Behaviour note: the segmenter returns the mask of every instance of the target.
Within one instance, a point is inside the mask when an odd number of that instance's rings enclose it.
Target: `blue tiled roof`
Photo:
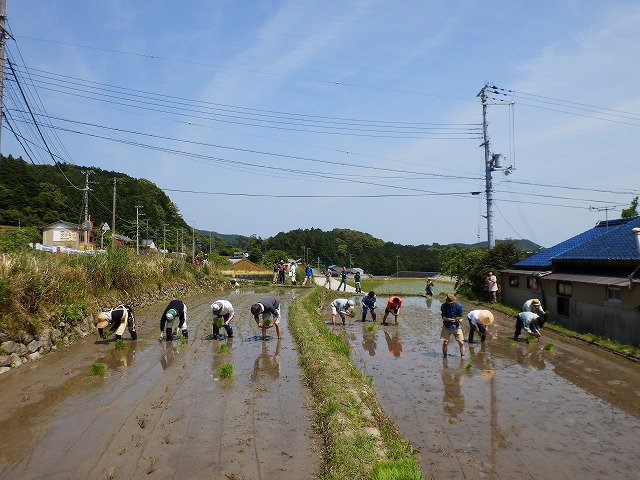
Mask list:
[[[637,217],[598,222],[595,227],[550,248],[514,264],[513,267],[520,268],[550,269],[554,260],[640,260],[640,256],[635,238],[631,231],[634,227],[640,227],[640,216]]]

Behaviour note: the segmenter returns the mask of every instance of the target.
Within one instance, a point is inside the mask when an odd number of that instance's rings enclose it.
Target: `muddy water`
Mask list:
[[[139,325],[139,341],[126,341],[128,348],[124,353],[115,351],[113,343],[96,343],[96,336],[0,377],[0,432],[0,479],[41,479],[157,478],[288,479],[309,478],[318,465],[317,449],[306,406],[306,393],[300,382],[296,351],[287,329],[287,308],[296,291],[284,289],[273,293],[282,301],[284,338],[260,340],[256,326],[249,314],[249,306],[265,293],[237,291],[226,294],[188,299],[190,342],[183,346],[158,341],[160,316],[166,302],[135,312]],[[219,341],[210,339],[210,304],[218,298],[227,298],[235,305],[234,337]],[[109,365],[105,378],[89,377],[89,367],[94,361]],[[223,363],[233,364],[235,374],[229,379],[220,379],[219,366]],[[220,344],[227,345],[227,353],[220,353]]]
[[[640,462],[640,365],[547,331],[541,341],[530,344],[512,341],[514,321],[500,314],[496,314],[496,323],[490,327],[490,338],[482,345],[466,346],[465,358],[461,358],[457,344],[450,341],[448,358],[443,359],[439,337],[441,322],[439,312],[440,302],[419,297],[405,297],[398,327],[377,325],[374,331],[367,330],[372,323],[354,322],[346,327],[348,338],[353,347],[352,359],[372,379],[383,408],[419,451],[418,456],[423,473],[434,478],[637,479]],[[553,351],[542,348],[546,343],[553,343]],[[463,328],[466,337],[469,323],[465,321]],[[466,313],[474,307],[464,304]]]

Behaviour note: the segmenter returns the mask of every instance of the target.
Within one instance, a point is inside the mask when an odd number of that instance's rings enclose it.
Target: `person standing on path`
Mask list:
[[[179,330],[185,338],[188,338],[187,313],[187,306],[182,300],[172,300],[165,309],[160,320],[160,338],[161,340],[165,339],[165,331],[166,333],[166,340],[170,341],[178,336]],[[176,317],[180,318],[176,325]]]
[[[296,285],[296,276],[297,266],[296,264],[293,260],[290,264],[289,269],[289,278],[292,285]]]
[[[337,291],[339,291],[341,286],[344,285],[343,291],[346,291],[347,281],[347,277],[348,273],[346,269],[347,268],[343,266],[342,270],[340,274],[341,276],[341,280],[339,285],[337,289]]]
[[[460,325],[460,321],[463,315],[463,308],[454,294],[451,293],[446,295],[446,300],[441,306],[441,316],[443,321],[443,325],[441,331],[441,336],[443,357],[447,357],[448,344],[450,339],[450,336],[453,335],[459,345],[461,357],[464,357],[464,336]]]
[[[332,273],[331,269],[327,267],[325,271],[325,280],[324,287],[327,287],[330,291],[331,289],[331,279]]]
[[[359,271],[356,271],[356,272],[354,276],[355,288],[355,292],[358,293],[362,293],[361,286],[361,282],[360,284],[361,279],[361,275]]]
[[[278,283],[284,285],[285,283],[285,276],[286,266],[284,262],[284,260],[280,260],[279,264],[278,265]]]
[[[277,261],[275,261],[273,267],[273,279],[272,283],[275,285],[277,283],[279,274],[279,265]]]
[[[361,305],[363,310],[362,313],[362,322],[366,322],[367,311],[371,311],[372,321],[375,322],[376,320],[376,306],[377,298],[374,291],[370,291],[367,295],[363,296],[361,300]]]
[[[216,300],[211,306],[213,315],[212,336],[213,339],[221,339],[224,337],[220,333],[220,327],[224,328],[229,338],[233,337],[233,330],[231,324],[235,313],[232,304],[226,300]]]
[[[386,322],[386,319],[390,312],[395,318],[395,324],[399,323],[398,322],[399,313],[401,308],[402,302],[402,298],[397,296],[393,296],[389,298],[386,306],[385,311],[382,322],[383,326]]]
[[[474,332],[478,331],[481,338],[481,344],[486,340],[486,327],[494,322],[494,317],[492,312],[488,310],[473,310],[468,313],[467,318],[469,322],[469,327],[468,344],[473,344]]]
[[[262,339],[266,340],[266,329],[273,325],[276,327],[277,338],[281,340],[282,336],[280,321],[280,303],[275,297],[269,296],[265,296],[258,302],[252,305],[250,310],[258,327],[262,329]]]
[[[121,340],[124,330],[128,328],[132,340],[137,340],[137,336],[135,318],[132,308],[128,305],[121,304],[107,311],[104,311],[98,314],[96,320],[96,326],[98,330],[99,337],[103,339],[105,338],[104,329],[108,327],[111,332],[115,332],[116,340]]]
[[[303,282],[302,286],[306,286],[307,284],[308,283],[310,287],[313,284],[311,283],[313,272],[312,267],[308,264],[307,263],[305,270],[305,278]]]
[[[489,299],[491,303],[497,303],[497,294],[498,290],[497,277],[490,270],[486,279],[486,283],[488,288],[489,294]]]

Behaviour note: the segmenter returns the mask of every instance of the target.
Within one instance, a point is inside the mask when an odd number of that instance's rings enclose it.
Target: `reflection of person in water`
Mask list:
[[[443,410],[450,418],[446,419],[450,422],[455,419],[464,411],[465,402],[462,392],[462,388],[464,377],[463,366],[461,361],[460,367],[454,370],[449,370],[446,356],[443,360],[443,368],[441,374],[444,389],[443,400]]]
[[[275,379],[279,378],[280,372],[280,366],[281,346],[282,340],[278,338],[275,354],[271,355],[268,350],[269,348],[269,344],[265,342],[262,343],[262,350],[260,355],[256,359],[254,363],[254,367],[251,379],[255,381],[258,377],[259,372],[263,371],[268,374],[268,377]]]
[[[368,351],[370,356],[375,356],[376,344],[376,331],[369,331],[367,327],[363,324],[363,337],[362,346]]]
[[[163,371],[170,367],[173,362],[175,358],[175,352],[170,342],[166,342],[166,347],[160,359],[160,361]]]
[[[403,353],[401,341],[399,332],[395,332],[392,336],[385,330],[385,338],[387,342],[389,353],[395,357],[400,357]]]
[[[130,344],[128,349],[125,351],[115,351],[116,360],[120,365],[114,365],[118,367],[120,366],[125,367],[132,366],[135,361],[135,356],[136,350],[135,345],[138,343],[135,341]]]

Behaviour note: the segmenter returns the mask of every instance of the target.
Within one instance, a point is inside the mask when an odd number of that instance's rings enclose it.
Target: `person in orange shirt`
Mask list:
[[[390,312],[395,318],[395,324],[399,323],[398,322],[399,313],[401,308],[402,303],[402,299],[397,296],[393,296],[389,298],[386,306],[385,311],[382,322],[383,326],[386,322],[386,318]]]

